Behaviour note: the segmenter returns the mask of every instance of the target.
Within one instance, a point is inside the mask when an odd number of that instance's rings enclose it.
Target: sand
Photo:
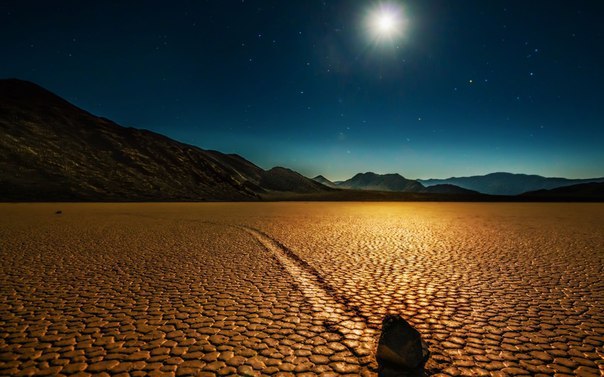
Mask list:
[[[449,375],[505,375],[540,374],[600,375],[604,370],[604,204],[490,203],[292,203],[56,204],[0,204],[0,375],[106,374],[155,375],[376,375],[373,354],[381,320],[386,313],[399,313],[420,331],[432,351],[427,373]]]

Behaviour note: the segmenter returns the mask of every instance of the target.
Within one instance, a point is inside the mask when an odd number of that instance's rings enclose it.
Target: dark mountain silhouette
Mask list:
[[[307,193],[320,192],[327,191],[331,191],[329,188],[321,184],[303,176],[295,171],[281,167],[275,167],[264,173],[259,183],[262,188],[272,191]]]
[[[328,187],[336,188],[337,186],[337,184],[333,182],[321,175],[319,175],[311,179],[322,184]]]
[[[538,198],[562,200],[575,200],[579,199],[592,200],[604,200],[604,182],[592,182],[590,183],[585,183],[574,185],[566,186],[548,190],[540,190],[528,192],[521,195],[521,197],[528,198]]]
[[[476,195],[478,192],[461,188],[450,184],[436,185],[429,187],[425,187],[416,181],[407,179],[398,174],[388,174],[382,175],[369,172],[367,173],[360,173],[346,181],[333,182],[321,175],[311,178],[315,181],[319,182],[328,187],[352,190],[363,190],[393,192],[425,193],[455,195]]]
[[[482,176],[458,177],[454,177],[446,179],[436,179],[418,180],[425,186],[431,186],[439,184],[452,184],[467,189],[493,195],[518,195],[530,191],[545,189],[552,189],[560,187],[583,183],[596,182],[604,182],[604,178],[582,179],[548,178],[537,175],[516,174],[508,173],[493,173]]]
[[[202,149],[176,141],[150,131],[123,127],[109,120],[92,115],[33,83],[12,79],[0,81],[0,200],[80,200],[113,201],[170,200],[255,200],[285,193],[318,193],[331,190],[288,169],[276,168],[266,171],[241,157]]]
[[[427,193],[439,194],[460,195],[476,195],[480,194],[476,191],[466,189],[450,184],[439,184],[434,186],[425,187],[422,192]]]
[[[383,174],[383,175],[370,172],[365,173],[360,173],[349,179],[338,184],[337,187],[341,188],[361,190],[387,191],[404,192],[421,192],[424,190],[424,186],[415,180],[409,180],[398,174]]]

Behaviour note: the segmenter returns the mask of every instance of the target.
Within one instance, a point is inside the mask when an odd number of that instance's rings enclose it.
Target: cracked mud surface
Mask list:
[[[285,375],[375,375],[373,352],[382,317],[387,313],[399,313],[420,331],[433,352],[427,373],[447,375],[602,375],[604,363],[604,204],[314,203],[180,204],[0,204],[0,375]]]

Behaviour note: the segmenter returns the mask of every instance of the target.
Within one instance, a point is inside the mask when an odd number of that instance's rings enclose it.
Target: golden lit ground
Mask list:
[[[373,350],[381,319],[386,313],[400,313],[418,328],[429,344],[432,354],[428,372],[452,375],[560,374],[597,376],[604,372],[604,204],[438,203],[262,203],[182,204],[0,204],[0,375],[32,374],[199,375],[374,375]]]

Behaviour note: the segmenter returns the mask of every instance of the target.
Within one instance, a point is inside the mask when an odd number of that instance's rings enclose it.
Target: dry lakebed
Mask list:
[[[90,203],[0,204],[0,375],[243,376],[376,376],[375,346],[385,314],[400,314],[421,333],[431,352],[424,374],[453,376],[558,375],[603,376],[604,370],[604,204],[537,203],[294,203]]]

